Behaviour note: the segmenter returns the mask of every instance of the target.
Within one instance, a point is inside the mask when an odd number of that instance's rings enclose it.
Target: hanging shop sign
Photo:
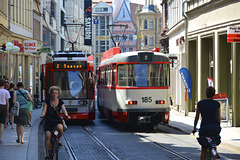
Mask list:
[[[90,0],[85,0],[84,3],[84,45],[92,45],[92,1]]]
[[[37,41],[35,40],[24,40],[24,52],[29,52],[33,53],[37,52]]]
[[[240,43],[240,27],[236,26],[228,26],[227,29],[227,42],[236,42]]]

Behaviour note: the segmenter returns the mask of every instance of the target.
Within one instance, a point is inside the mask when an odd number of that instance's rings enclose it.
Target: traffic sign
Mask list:
[[[94,19],[94,24],[99,24],[99,23],[98,19]]]
[[[227,42],[236,42],[240,43],[240,27],[236,26],[228,26],[227,29]]]

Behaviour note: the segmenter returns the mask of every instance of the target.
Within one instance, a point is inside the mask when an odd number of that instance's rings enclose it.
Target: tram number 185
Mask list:
[[[142,98],[142,103],[151,103],[152,101],[152,97],[142,97],[141,100]]]

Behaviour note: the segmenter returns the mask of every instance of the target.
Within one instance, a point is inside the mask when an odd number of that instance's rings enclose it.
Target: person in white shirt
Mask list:
[[[9,109],[9,100],[10,96],[9,92],[5,89],[4,88],[6,81],[4,79],[0,79],[0,145],[2,142],[2,137],[5,123],[6,119],[7,112]]]

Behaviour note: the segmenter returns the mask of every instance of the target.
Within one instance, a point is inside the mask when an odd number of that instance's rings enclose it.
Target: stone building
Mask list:
[[[179,61],[175,70],[171,70],[171,88],[173,95],[175,92],[175,97],[172,98],[176,101],[174,105],[179,105],[179,109],[185,111],[186,115],[190,112],[195,112],[196,106],[198,101],[206,98],[205,92],[208,85],[208,78],[212,79],[216,92],[221,99],[221,112],[222,120],[233,126],[240,126],[240,99],[240,92],[239,88],[240,76],[240,55],[239,53],[240,43],[227,43],[227,28],[231,26],[236,26],[237,28],[240,26],[239,13],[240,2],[237,0],[220,0],[222,1],[214,0],[181,0],[183,1],[173,0],[169,1],[163,0],[162,3],[163,9],[162,9],[164,17],[163,21],[165,28],[162,33],[163,38],[166,42],[169,38],[169,56],[174,56],[175,53]],[[186,67],[190,73],[192,84],[192,100],[190,100],[188,95],[184,93],[183,83],[179,74],[179,68]],[[184,101],[187,99],[186,104]]]
[[[104,0],[106,1],[97,1],[97,2],[98,3],[93,3],[93,9],[92,13],[93,21],[93,35],[94,35],[92,40],[93,48],[94,59],[95,71],[103,56],[103,52],[107,51],[108,49],[112,48],[112,40],[110,37],[110,32],[112,32],[112,27],[107,27],[107,25],[112,25],[113,21],[113,12],[112,3],[108,2],[110,1]],[[96,2],[96,1],[92,1],[95,2]]]
[[[240,78],[240,43],[227,43],[227,27],[232,26],[236,26],[240,27],[240,22],[239,18],[240,10],[240,2],[237,0],[224,0],[220,1],[214,0],[202,0],[198,1],[190,0],[187,3],[187,11],[186,13],[188,26],[187,31],[187,41],[188,45],[187,50],[187,63],[191,76],[193,84],[193,96],[192,104],[188,102],[189,111],[194,111],[197,102],[205,97],[205,91],[208,85],[207,78],[208,76],[214,80],[214,85],[217,93],[227,93],[228,103],[228,107],[222,107],[222,116],[226,117],[229,122],[234,126],[240,126],[240,91],[239,86]]]
[[[39,8],[40,0],[35,1],[31,0],[25,0],[21,1],[15,0],[12,1],[2,1],[0,7],[0,45],[2,46],[3,43],[10,42],[19,47],[20,50],[17,52],[10,51],[0,50],[0,60],[1,66],[0,77],[6,79],[10,82],[16,83],[19,82],[23,82],[24,86],[31,89],[33,94],[40,92],[39,80],[40,72],[40,57],[37,52],[31,52],[24,50],[24,42],[27,42],[33,44],[34,41],[34,48],[41,46],[41,37],[36,35],[41,34],[40,29],[41,18],[38,17],[40,11],[37,9],[37,5]]]
[[[149,2],[151,1],[149,0],[147,4],[147,0],[146,0],[145,4],[141,10],[140,5],[136,11],[136,23],[137,31],[136,35],[137,41],[136,45],[137,45],[136,49],[139,50],[150,50],[157,47],[161,48],[161,46],[159,42],[160,41],[161,25],[162,17],[161,19],[161,14],[158,8],[156,8],[158,7],[153,5],[153,1]]]

